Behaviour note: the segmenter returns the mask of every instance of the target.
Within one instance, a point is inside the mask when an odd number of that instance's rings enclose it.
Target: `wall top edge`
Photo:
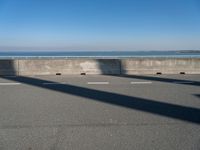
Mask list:
[[[111,57],[107,58],[95,57],[96,58],[92,57],[92,58],[87,57],[83,58],[84,57],[80,58],[72,58],[74,57],[68,58],[44,58],[40,57],[42,58],[0,58],[0,62],[2,60],[150,60],[148,59],[152,60],[150,59],[155,60],[173,60],[175,59],[182,60],[195,59],[199,59],[200,61],[200,58],[196,57],[190,57],[186,58],[182,57],[135,57],[119,58]]]

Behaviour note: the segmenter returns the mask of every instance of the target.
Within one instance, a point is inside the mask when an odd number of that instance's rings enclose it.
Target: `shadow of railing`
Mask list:
[[[95,90],[97,89],[91,89],[84,87],[77,86],[68,84],[48,85],[44,85],[44,83],[51,82],[53,81],[51,81],[29,77],[25,77],[21,76],[16,78],[2,77],[2,78],[34,86],[41,88],[48,89],[54,91],[72,95],[82,97],[82,98],[86,98],[89,100],[93,100],[109,104],[136,110],[167,117],[176,119],[193,123],[200,124],[200,109],[184,106],[162,102],[131,96],[123,95],[124,94],[113,93],[105,91]]]

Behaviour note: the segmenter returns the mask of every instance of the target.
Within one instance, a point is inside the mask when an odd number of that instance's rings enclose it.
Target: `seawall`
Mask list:
[[[191,74],[200,74],[200,58],[136,58],[114,59],[102,59],[79,58],[75,59],[29,59],[7,60],[0,60],[0,75],[19,75],[23,76],[36,75],[53,75],[60,74],[64,75],[77,74],[106,74],[110,75],[131,74],[155,74],[159,73],[166,74],[178,74],[182,73]]]

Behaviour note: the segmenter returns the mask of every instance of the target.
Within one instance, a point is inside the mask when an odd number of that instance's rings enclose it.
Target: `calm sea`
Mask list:
[[[192,52],[186,51],[188,52],[180,51],[28,51],[30,52],[24,51],[0,51],[0,59],[13,59],[28,58],[26,59],[35,58],[49,58],[53,59],[58,58],[122,58],[141,57],[173,57],[188,58],[186,57],[193,58],[200,58],[200,51],[190,51]]]

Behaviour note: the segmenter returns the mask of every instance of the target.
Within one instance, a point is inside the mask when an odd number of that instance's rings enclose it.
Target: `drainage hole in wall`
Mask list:
[[[61,73],[56,73],[56,75],[61,75]]]
[[[182,74],[183,75],[187,73],[183,72],[180,72],[180,74]]]
[[[86,73],[82,73],[79,75],[86,75]]]
[[[158,72],[155,74],[159,75],[162,75],[162,72]]]

